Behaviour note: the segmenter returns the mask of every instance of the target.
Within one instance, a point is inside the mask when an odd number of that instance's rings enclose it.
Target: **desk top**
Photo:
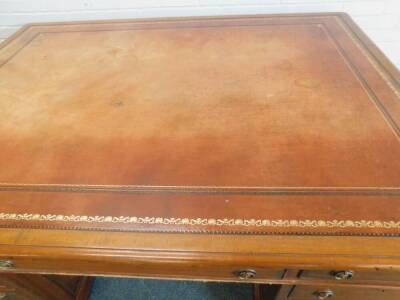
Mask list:
[[[120,231],[252,234],[341,235],[400,235],[400,102],[399,73],[363,34],[343,14],[317,14],[313,15],[286,15],[110,21],[28,25],[3,45],[0,51],[0,202],[0,227]]]

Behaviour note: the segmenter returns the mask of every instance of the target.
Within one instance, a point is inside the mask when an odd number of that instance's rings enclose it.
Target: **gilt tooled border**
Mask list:
[[[400,229],[400,221],[356,220],[325,220],[293,219],[289,220],[279,219],[274,220],[266,219],[250,219],[228,218],[204,218],[148,217],[126,216],[106,216],[74,215],[50,214],[38,214],[0,213],[0,220],[7,221],[25,221],[48,222],[63,222],[86,223],[100,223],[123,224],[166,225],[204,226],[255,227],[290,228],[360,228],[369,228]]]

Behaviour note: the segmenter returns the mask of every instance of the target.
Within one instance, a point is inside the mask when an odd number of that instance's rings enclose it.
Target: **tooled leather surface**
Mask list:
[[[399,132],[400,106],[398,96],[356,44],[356,40],[330,17],[294,17],[152,22],[142,25],[113,23],[77,25],[47,25],[19,52],[0,67],[0,142],[1,146],[0,177],[0,226],[15,226],[115,230],[256,233],[323,234],[400,234],[400,141]],[[24,33],[14,42],[23,44]]]

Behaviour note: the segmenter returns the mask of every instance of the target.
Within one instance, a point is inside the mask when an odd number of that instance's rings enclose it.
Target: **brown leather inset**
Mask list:
[[[49,24],[28,26],[0,50],[0,226],[10,226],[119,230],[323,234],[400,234],[400,93],[396,79],[374,57],[340,15],[239,17]]]

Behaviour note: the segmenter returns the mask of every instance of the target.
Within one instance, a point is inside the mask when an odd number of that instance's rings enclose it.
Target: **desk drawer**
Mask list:
[[[110,275],[155,278],[203,279],[212,280],[253,282],[268,282],[268,280],[276,281],[281,280],[284,272],[284,268],[268,268],[255,264],[250,263],[247,265],[224,261],[206,261],[188,262],[183,259],[168,259],[138,258],[137,259],[116,257],[108,257],[107,261],[100,258],[90,258],[83,260],[64,260],[48,258],[47,259],[18,257],[9,257],[3,260],[8,262],[8,267],[2,271],[24,273],[29,272],[48,273],[55,274],[60,273],[65,274]]]
[[[289,300],[323,300],[327,299],[332,300],[396,300],[400,299],[400,290],[390,289],[379,289],[365,288],[343,287],[331,287],[327,286],[325,287],[319,286],[295,286],[293,290],[289,294],[286,299]]]
[[[373,282],[395,282],[400,283],[400,272],[391,271],[383,270],[362,271],[352,270],[305,270],[301,272],[300,278],[305,279],[323,279],[328,280],[330,279],[336,282],[352,281],[363,282],[367,284]]]

